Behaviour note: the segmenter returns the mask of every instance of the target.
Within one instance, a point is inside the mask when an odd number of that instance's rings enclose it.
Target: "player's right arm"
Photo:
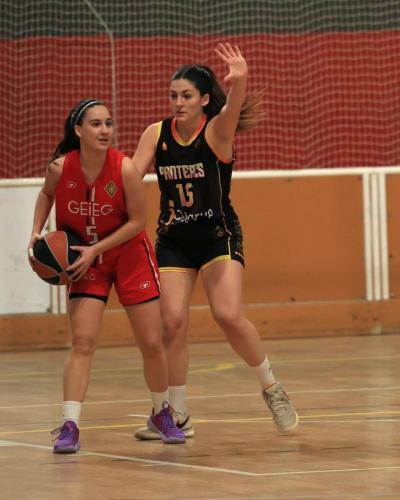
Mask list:
[[[143,178],[153,164],[156,151],[157,144],[159,136],[161,123],[159,122],[151,125],[144,131],[141,137],[138,145],[134,155],[132,159],[134,167],[138,171],[141,178]]]
[[[44,183],[38,195],[34,211],[33,222],[31,236],[28,248],[28,254],[30,259],[33,259],[33,247],[35,243],[41,236],[41,232],[48,218],[54,202],[56,188],[61,177],[64,160],[64,157],[57,159],[50,163],[47,169]]]

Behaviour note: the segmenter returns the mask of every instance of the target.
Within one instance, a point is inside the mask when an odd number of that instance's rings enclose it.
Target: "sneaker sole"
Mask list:
[[[279,432],[284,433],[289,432],[293,430],[297,427],[299,422],[299,418],[297,412],[294,414],[296,415],[296,419],[294,423],[287,427],[283,428],[277,427],[279,431]]]
[[[138,439],[143,440],[159,440],[161,439],[160,435],[156,432],[154,432],[147,427],[142,427],[144,428],[140,428],[135,432],[134,436]],[[191,428],[187,430],[183,430],[181,431],[185,434],[185,438],[190,438],[194,436],[194,432],[193,428]]]
[[[53,449],[53,453],[58,454],[68,454],[75,453],[80,450],[80,443],[79,443],[73,448],[55,448]]]
[[[169,444],[178,444],[185,443],[185,437],[181,438],[177,437],[168,437],[166,436],[154,426],[150,420],[149,419],[148,426],[149,430],[151,431],[158,436],[158,438],[162,440],[164,443]]]

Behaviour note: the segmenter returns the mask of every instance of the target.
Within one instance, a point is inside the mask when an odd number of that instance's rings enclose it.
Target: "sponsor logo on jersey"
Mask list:
[[[92,281],[95,281],[96,279],[96,275],[92,273],[86,273],[81,279]]]
[[[174,212],[172,220],[167,221],[166,224],[170,224],[171,222],[174,224],[187,223],[203,219],[212,219],[214,213],[212,209],[208,209],[207,211],[194,213],[188,213],[190,214],[184,212],[178,209]]]
[[[150,281],[146,281],[141,283],[140,282],[139,288],[142,289],[146,289],[150,287]]]
[[[102,204],[95,202],[87,201],[83,201],[79,202],[74,200],[69,200],[67,207],[69,212],[73,214],[77,214],[85,216],[95,217],[103,215],[107,215],[111,213],[113,209],[112,205],[106,204]]]
[[[104,188],[108,195],[112,198],[116,194],[118,189],[117,188],[116,183],[115,185],[114,181],[110,181]]]
[[[194,163],[196,164],[184,165],[177,165],[159,166],[158,170],[161,176],[166,180],[190,179],[197,178],[201,178],[205,177],[204,167],[203,163]]]
[[[70,189],[74,189],[76,186],[77,185],[76,182],[69,180],[66,183],[66,187]]]

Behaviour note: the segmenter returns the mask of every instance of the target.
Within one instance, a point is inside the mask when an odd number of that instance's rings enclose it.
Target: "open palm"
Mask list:
[[[217,48],[215,50],[216,54],[227,64],[229,69],[229,73],[224,77],[224,81],[231,84],[237,79],[246,76],[248,70],[246,61],[239,50],[238,46],[233,46],[229,43],[219,43]]]

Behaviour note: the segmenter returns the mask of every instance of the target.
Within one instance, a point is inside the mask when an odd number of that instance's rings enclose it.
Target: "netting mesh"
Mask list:
[[[225,68],[212,51],[217,42],[227,40],[239,44],[250,66],[249,90],[265,88],[267,119],[255,130],[237,136],[238,169],[285,169],[388,165],[400,164],[400,62],[400,12],[398,0],[365,1],[351,0],[276,1],[272,0],[91,0],[0,0],[0,77],[1,133],[0,178],[43,176],[46,162],[62,135],[63,122],[71,107],[82,98],[95,97],[104,100],[113,112],[117,126],[117,147],[132,154],[142,131],[151,123],[168,116],[168,81],[175,68],[184,63],[202,63],[212,66],[219,78],[223,77]]]

